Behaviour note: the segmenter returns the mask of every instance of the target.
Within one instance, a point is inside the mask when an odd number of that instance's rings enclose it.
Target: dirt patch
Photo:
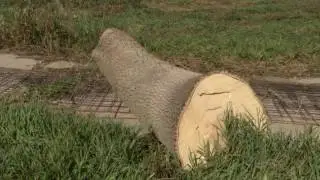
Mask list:
[[[275,76],[287,78],[302,77],[320,77],[320,70],[319,72],[320,65],[317,61],[317,58],[312,59],[308,59],[300,58],[301,59],[293,58],[278,58],[272,61],[252,61],[243,59],[243,60],[230,57],[226,57],[219,60],[216,64],[210,65],[205,65],[205,73],[214,70],[225,70],[239,75],[243,77],[248,78],[255,76]]]
[[[195,0],[183,2],[174,2],[176,3],[165,1],[166,0],[161,0],[159,1],[144,1],[143,4],[150,8],[154,8],[169,12],[171,11],[180,12],[186,11],[203,10],[218,9],[223,10],[231,9],[235,7],[246,7],[256,4],[250,1],[239,1],[241,2],[230,0],[215,0],[211,1],[207,0]]]
[[[163,59],[165,60],[178,67],[179,67],[193,71],[197,71],[201,72],[203,64],[203,63],[200,58],[183,57],[168,57]]]
[[[182,7],[178,5],[170,5],[162,1],[158,2],[150,1],[152,2],[147,1],[149,2],[144,2],[145,5],[149,8],[159,9],[163,11],[169,12],[172,11],[180,12],[185,11],[190,11],[194,10],[194,9],[186,7]]]
[[[92,7],[92,13],[96,16],[102,16],[108,14],[113,14],[123,12],[125,9],[126,8],[122,5],[113,5],[108,4],[104,5],[95,7]]]
[[[227,71],[231,73],[236,74],[246,79],[249,79],[254,76],[274,76],[288,78],[294,78],[296,77],[301,78],[320,77],[320,64],[315,62],[317,62],[317,58],[311,59],[309,60],[301,58],[302,59],[279,58],[273,61],[252,61],[248,60],[229,57],[221,57],[221,59],[215,60],[211,63],[210,60],[203,60],[199,58],[191,57],[173,57],[163,57],[163,60],[167,61],[176,66],[196,72],[207,73],[214,71]]]

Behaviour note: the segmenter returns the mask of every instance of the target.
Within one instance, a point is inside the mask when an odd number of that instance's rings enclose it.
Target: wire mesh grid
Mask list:
[[[2,96],[8,93],[9,93],[15,89],[21,87],[22,83],[22,82],[24,79],[28,74],[28,73],[24,71],[10,70],[2,68],[0,68],[0,96]]]
[[[73,109],[78,113],[85,115],[91,114],[100,117],[107,117],[120,119],[137,120],[137,117],[131,113],[128,107],[112,92],[111,88],[108,84],[102,77],[98,79],[92,79],[86,80],[86,83],[82,84],[81,87],[74,87],[82,90],[79,92],[75,92],[70,96],[63,96],[57,99],[48,101],[50,104],[62,107],[69,107]],[[65,76],[77,76],[77,73],[65,73],[64,76],[62,72],[56,73],[50,73],[43,71],[24,71],[8,69],[0,69],[0,95],[5,95],[3,94],[9,93],[13,90],[23,86],[27,83],[31,82],[36,85],[39,84],[51,83]]]
[[[300,84],[278,83],[274,83],[263,81],[252,81],[250,84],[260,99],[261,99],[268,114],[273,123],[292,124],[320,124],[320,85],[311,85],[305,86]],[[123,119],[137,119],[137,117],[131,113],[129,108],[113,93],[111,88],[105,80],[104,78],[92,78],[94,79],[87,80],[85,84],[77,88],[81,89],[81,93],[76,92],[69,96],[62,97],[49,102],[54,105],[70,107],[76,110],[76,112],[83,114],[92,114],[98,117],[107,117]],[[6,94],[15,89],[23,86],[24,82],[32,77],[41,81],[41,83],[51,82],[63,77],[63,73],[55,74],[51,74],[47,72],[35,71],[23,71],[4,69],[0,69],[0,95]],[[66,73],[65,76],[75,76],[78,74]]]
[[[292,124],[301,124],[320,125],[320,85],[315,84],[313,85],[307,85],[288,83],[281,83],[262,81],[256,81],[251,84],[254,90],[261,100],[264,105],[266,111],[272,121],[271,123]]]

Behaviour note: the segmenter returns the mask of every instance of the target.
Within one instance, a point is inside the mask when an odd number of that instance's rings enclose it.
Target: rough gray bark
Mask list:
[[[131,37],[124,32],[113,28],[109,28],[103,33],[96,48],[92,51],[92,56],[98,65],[100,70],[104,75],[113,88],[115,92],[143,122],[152,127],[154,132],[158,138],[169,150],[174,151],[175,137],[177,120],[185,102],[197,81],[201,78],[201,74],[182,69],[169,64],[148,53],[144,48]]]

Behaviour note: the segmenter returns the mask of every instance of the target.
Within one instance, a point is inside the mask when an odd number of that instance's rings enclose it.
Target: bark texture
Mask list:
[[[104,75],[113,88],[116,93],[142,121],[151,127],[158,138],[169,150],[174,151],[176,131],[176,127],[179,116],[185,103],[193,89],[195,84],[199,81],[202,76],[201,74],[185,70],[174,66],[166,62],[162,61],[153,55],[148,53],[142,46],[131,37],[121,30],[111,28],[104,31],[97,46],[92,52],[92,56],[98,65],[100,70]]]

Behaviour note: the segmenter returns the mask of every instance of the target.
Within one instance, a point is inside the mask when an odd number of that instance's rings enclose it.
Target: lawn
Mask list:
[[[175,65],[200,72],[207,72],[219,69],[227,70],[242,76],[263,75],[292,76],[316,76],[320,74],[320,0],[277,0],[217,0],[213,1],[187,0],[153,0],[147,1],[135,0],[77,0],[63,1],[29,0],[3,0],[0,5],[0,49],[8,49],[14,52],[40,55],[46,60],[61,58],[84,62],[90,61],[90,54],[101,34],[107,27],[116,27],[129,33],[150,52]],[[80,117],[70,110],[52,109],[36,98],[52,98],[62,94],[68,95],[79,79],[74,76],[52,85],[33,86],[32,90],[38,92],[36,96],[29,94],[26,99],[0,100],[0,179],[159,179],[163,178],[180,179],[318,179],[320,175],[320,141],[307,133],[295,137],[261,132],[243,120],[230,115],[225,119],[226,127],[224,135],[228,142],[227,148],[213,155],[203,149],[208,162],[206,166],[195,166],[189,172],[181,169],[176,155],[169,152],[150,134],[142,136],[136,131],[108,121],[90,117]]]
[[[226,70],[243,75],[311,76],[319,74],[320,60],[320,2],[316,0],[301,1],[297,0],[243,0],[239,1],[231,0],[200,1],[194,0],[143,1],[139,0],[134,1],[122,0],[118,1],[106,0],[95,0],[89,1],[79,0],[63,1],[59,4],[42,0],[23,1],[19,0],[6,0],[0,7],[0,47],[31,48],[38,53],[47,54],[69,55],[75,59],[86,59],[97,42],[100,34],[108,27],[114,27],[124,30],[134,37],[151,52],[165,60],[195,71],[207,72],[218,69]]]
[[[319,179],[320,157],[320,142],[307,133],[303,134],[296,138],[279,134],[262,133],[245,121],[231,116],[225,120],[226,126],[224,134],[228,141],[227,149],[217,153],[214,157],[204,150],[202,150],[208,161],[207,166],[195,166],[190,172],[180,169],[177,157],[173,154],[166,151],[164,147],[151,135],[138,135],[139,131],[123,127],[119,124],[108,123],[99,119],[80,117],[71,112],[58,109],[53,110],[38,102],[25,103],[1,101],[0,109],[0,179],[7,179],[102,179],[151,179],[164,178],[187,179]]]

